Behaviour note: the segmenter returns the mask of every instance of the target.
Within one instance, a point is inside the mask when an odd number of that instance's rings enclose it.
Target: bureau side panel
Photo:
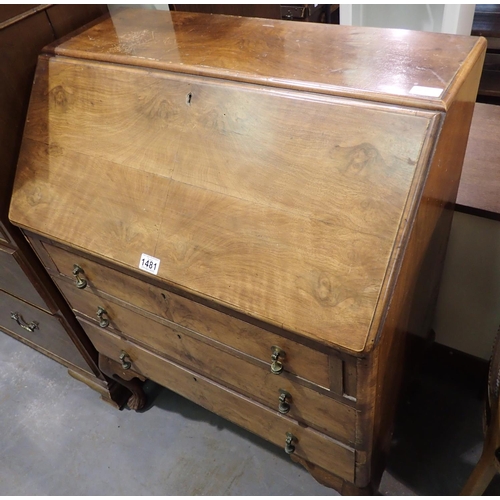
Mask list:
[[[378,337],[374,351],[369,358],[358,360],[358,400],[363,410],[358,429],[358,447],[366,452],[359,455],[356,484],[363,486],[372,476],[376,482],[380,479],[389,449],[397,397],[402,382],[406,341],[409,334],[424,336],[430,327],[440,281],[469,131],[483,60],[481,56],[472,66],[445,118],[438,139],[416,217],[413,225],[386,318]]]

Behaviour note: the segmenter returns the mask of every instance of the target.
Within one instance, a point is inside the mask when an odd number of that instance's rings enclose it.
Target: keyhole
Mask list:
[[[189,105],[191,104],[192,97],[192,93],[191,92],[187,94],[186,99],[186,104]]]

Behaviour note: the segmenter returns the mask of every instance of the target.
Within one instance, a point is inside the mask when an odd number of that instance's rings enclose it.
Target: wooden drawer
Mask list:
[[[70,338],[64,327],[57,317],[51,315],[15,298],[7,293],[0,291],[0,326],[3,330],[49,356],[54,357],[65,365],[72,364],[88,372],[89,368],[82,356]],[[17,320],[11,317],[15,314],[18,318]]]
[[[139,342],[178,362],[226,385],[274,409],[278,410],[281,391],[286,391],[289,395],[286,400],[290,405],[289,416],[312,426],[344,442],[351,444],[355,441],[356,410],[353,408],[304,386],[284,374],[276,375],[271,372],[268,365],[258,361],[250,362],[242,359],[233,351],[221,350],[200,340],[200,335],[169,322],[160,323],[102,297],[77,289],[72,284],[59,278],[56,282],[75,311],[90,318],[97,319],[96,314],[98,307],[106,309],[105,318],[110,321],[107,329],[112,328],[121,332],[128,338]]]
[[[271,363],[271,348],[275,345],[280,347],[286,354],[284,366],[286,370],[325,388],[330,388],[329,360],[327,355],[253,325],[160,288],[101,265],[91,260],[81,257],[49,244],[43,244],[56,266],[56,271],[65,276],[72,277],[73,264],[77,264],[82,268],[90,290],[100,290],[179,325],[199,333],[263,361],[267,363]],[[342,377],[341,369],[337,376]]]
[[[47,304],[38,292],[33,284],[29,279],[27,275],[29,271],[24,264],[22,257],[20,253],[12,249],[0,246],[0,289],[1,289],[23,300],[46,310],[48,310]]]
[[[81,319],[82,325],[99,352],[116,361],[123,350],[127,353],[132,363],[131,369],[182,395],[213,412],[280,446],[284,446],[287,432],[291,432],[297,439],[295,454],[320,466],[349,481],[354,481],[355,455],[354,450],[310,428],[299,424],[295,421],[263,406],[194,372],[182,367],[119,337],[107,330],[103,330]]]

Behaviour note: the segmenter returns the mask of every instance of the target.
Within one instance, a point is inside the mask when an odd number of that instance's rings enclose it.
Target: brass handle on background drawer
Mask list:
[[[284,448],[286,453],[288,454],[292,454],[295,450],[295,446],[293,443],[297,442],[297,439],[292,433],[288,432],[286,434],[285,448]]]
[[[276,346],[272,346],[271,350],[272,352],[271,361],[272,359],[271,366],[271,372],[275,374],[280,374],[283,370],[283,365],[282,361],[279,360],[280,356],[283,360],[286,356],[286,353],[280,347]]]
[[[76,287],[80,289],[84,289],[87,285],[87,280],[83,278],[81,278],[79,274],[84,272],[82,268],[76,264],[75,264],[72,272],[75,277],[76,281]]]
[[[125,370],[127,370],[131,368],[131,361],[129,356],[125,351],[121,351],[119,358],[121,362],[122,368]]]
[[[33,321],[28,324],[24,321],[20,314],[16,312],[11,312],[11,318],[17,322],[20,327],[30,332],[33,332],[34,330],[39,328],[39,326],[38,322]]]
[[[99,320],[99,325],[101,328],[105,328],[110,325],[109,324],[109,320],[107,319],[102,316],[107,315],[107,311],[103,308],[100,306],[98,306],[96,314]]]
[[[287,414],[290,410],[290,405],[292,398],[290,394],[286,391],[282,389],[279,389],[279,404],[278,409],[281,414]]]

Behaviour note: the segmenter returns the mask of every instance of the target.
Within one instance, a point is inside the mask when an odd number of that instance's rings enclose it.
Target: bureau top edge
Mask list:
[[[485,38],[404,30],[332,25],[218,15],[125,8],[105,17],[102,21],[46,47],[44,53],[174,72],[347,97],[355,97],[371,101],[436,110],[447,110],[461,82],[461,75],[466,74],[486,49]]]

